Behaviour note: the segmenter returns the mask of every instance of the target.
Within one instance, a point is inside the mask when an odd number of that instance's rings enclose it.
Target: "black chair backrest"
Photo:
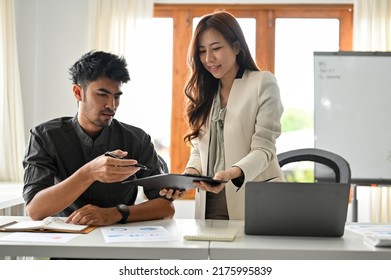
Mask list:
[[[169,168],[166,162],[161,155],[158,154],[157,156],[158,156],[161,166],[163,173],[169,173]]]
[[[294,162],[305,161],[310,161],[328,166],[334,171],[335,175],[336,182],[345,183],[351,183],[351,171],[349,163],[341,156],[329,151],[324,150],[316,148],[305,148],[301,149],[293,150],[281,153],[277,155],[278,160],[281,167],[286,164]]]

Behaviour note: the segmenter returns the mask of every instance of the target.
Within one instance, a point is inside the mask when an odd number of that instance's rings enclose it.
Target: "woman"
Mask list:
[[[188,99],[186,110],[186,116],[190,130],[184,139],[186,143],[191,143],[191,155],[184,173],[205,175],[228,182],[217,186],[213,186],[204,182],[197,183],[196,202],[196,218],[217,219],[244,219],[244,200],[245,182],[250,181],[286,181],[277,161],[275,143],[281,132],[281,117],[283,110],[275,77],[269,72],[261,71],[252,58],[242,31],[236,19],[229,12],[217,12],[203,17],[198,24],[189,47],[188,60],[191,75],[185,87],[185,94]]]

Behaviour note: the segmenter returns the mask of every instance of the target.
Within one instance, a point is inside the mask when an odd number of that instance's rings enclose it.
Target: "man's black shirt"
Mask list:
[[[23,164],[25,170],[24,175],[24,185],[23,196],[26,204],[40,191],[66,179],[86,163],[103,154],[107,151],[111,151],[119,149],[128,152],[127,158],[136,160],[140,163],[147,166],[150,170],[140,170],[134,175],[140,178],[163,173],[162,165],[151,141],[150,136],[141,129],[118,121],[114,119],[109,127],[105,127],[97,138],[93,140],[82,130],[76,116],[57,118],[39,125],[30,131],[30,136]],[[95,205],[99,207],[112,207],[118,204],[134,205],[137,195],[138,187],[132,184],[110,183],[104,183],[95,181],[78,199],[57,215],[62,216],[68,216],[74,211],[88,204]],[[158,189],[143,189],[148,199],[152,199],[160,197]]]

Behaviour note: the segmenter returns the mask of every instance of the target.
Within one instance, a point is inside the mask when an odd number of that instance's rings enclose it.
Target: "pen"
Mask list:
[[[105,156],[109,156],[113,158],[122,159],[124,158],[122,157],[117,155],[111,152],[105,152]]]
[[[149,168],[144,165],[137,163],[133,165],[129,165],[131,166],[138,167],[141,169],[145,170],[149,170]]]
[[[109,152],[105,152],[105,156],[109,156],[113,158],[120,159],[124,159],[124,158],[113,153]],[[138,167],[144,170],[149,170],[149,168],[144,165],[140,164],[141,163],[137,163],[133,165],[128,165],[131,166]]]

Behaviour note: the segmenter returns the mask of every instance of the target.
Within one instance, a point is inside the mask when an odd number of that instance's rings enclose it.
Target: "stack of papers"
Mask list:
[[[376,247],[391,247],[391,224],[364,224],[362,225],[348,225],[347,228],[349,230],[357,233],[363,236],[363,242],[369,245]]]
[[[378,236],[371,235],[367,235],[369,236],[364,236],[364,242],[372,246],[379,247],[387,247],[391,246],[391,235],[376,235]]]

